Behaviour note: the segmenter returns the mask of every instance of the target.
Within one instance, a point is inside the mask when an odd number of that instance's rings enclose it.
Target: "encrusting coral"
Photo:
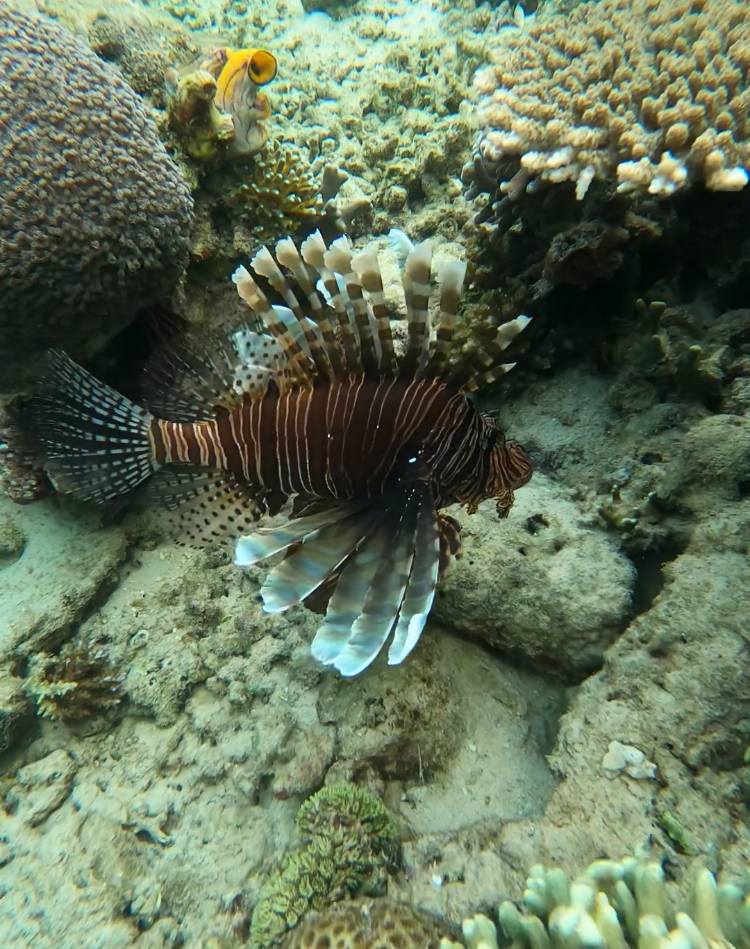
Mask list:
[[[511,161],[505,191],[513,196],[535,179],[576,182],[577,197],[583,198],[593,178],[614,179],[622,191],[641,189],[662,197],[700,180],[711,190],[736,191],[747,185],[750,162],[750,86],[747,79],[750,62],[750,7],[742,0],[586,0],[565,16],[552,14],[520,29],[504,28],[493,52],[493,65],[478,72],[474,83],[480,94],[477,117],[484,129],[478,150],[487,162]]]
[[[0,351],[17,353],[19,358],[0,363],[0,388],[9,391],[36,375],[47,347],[64,344],[71,351],[84,355],[95,350],[133,318],[137,309],[169,293],[180,278],[187,261],[192,202],[184,177],[168,156],[144,106],[120,75],[66,30],[44,17],[19,13],[2,2],[0,9],[0,111],[3,117],[0,166]]]
[[[384,891],[388,868],[394,864],[398,850],[397,837],[386,808],[377,797],[353,785],[342,784],[323,788],[302,805],[296,818],[303,846],[288,857],[281,869],[268,880],[260,890],[250,929],[250,944],[255,949],[277,946],[288,931],[293,929],[309,910],[319,910],[354,893],[379,896]]]

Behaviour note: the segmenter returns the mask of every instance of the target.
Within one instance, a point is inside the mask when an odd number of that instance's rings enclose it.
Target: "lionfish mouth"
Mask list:
[[[162,352],[149,367],[149,409],[137,406],[58,353],[51,355],[50,369],[36,403],[38,427],[55,483],[78,497],[103,502],[150,480],[152,493],[172,511],[187,539],[200,542],[236,537],[235,564],[246,567],[280,554],[261,590],[264,610],[278,613],[303,602],[325,613],[312,645],[313,656],[349,677],[370,665],[389,640],[388,663],[399,664],[413,650],[425,626],[440,577],[461,551],[460,525],[442,509],[458,502],[473,512],[481,502],[494,497],[501,518],[511,510],[514,489],[528,482],[532,468],[523,450],[474,408],[466,393],[495,380],[514,366],[503,361],[504,350],[530,321],[522,315],[498,328],[496,338],[482,349],[460,353],[452,349],[453,326],[465,279],[466,264],[453,260],[433,265],[429,240],[413,246],[401,232],[391,232],[400,267],[409,335],[402,354],[396,353],[378,258],[373,248],[354,254],[345,236],[327,246],[318,231],[297,247],[289,237],[276,244],[275,256],[264,248],[233,279],[257,324],[237,327],[209,339],[191,337],[174,352]],[[290,517],[282,526],[254,528],[260,516],[278,513],[287,499],[295,501]],[[431,329],[430,304],[433,279],[438,283],[436,328]]]

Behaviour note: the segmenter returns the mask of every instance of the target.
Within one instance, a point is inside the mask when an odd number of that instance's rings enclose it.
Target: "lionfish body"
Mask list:
[[[276,246],[276,259],[264,248],[250,263],[256,275],[266,279],[287,305],[273,306],[251,274],[241,267],[232,279],[260,323],[260,332],[242,327],[204,346],[193,343],[151,367],[152,414],[102,384],[61,354],[53,354],[45,388],[39,398],[39,427],[53,477],[65,491],[100,502],[125,493],[153,475],[154,490],[179,516],[192,540],[238,536],[234,563],[245,567],[284,551],[261,590],[265,610],[275,613],[302,602],[328,600],[324,620],[313,641],[313,656],[351,676],[368,666],[390,637],[389,664],[399,664],[417,643],[433,601],[435,589],[451,558],[460,555],[460,525],[440,509],[458,502],[473,512],[481,501],[495,497],[500,517],[510,511],[514,490],[528,481],[532,469],[522,449],[475,409],[465,394],[512,368],[501,362],[502,352],[528,321],[524,316],[502,326],[490,346],[450,360],[453,323],[466,266],[453,260],[437,268],[441,310],[435,342],[430,345],[428,306],[432,267],[429,241],[409,248],[402,276],[408,319],[408,342],[402,355],[395,352],[377,257],[370,250],[353,257],[345,237],[327,247],[317,232],[298,248],[287,238]],[[244,531],[266,512],[277,513],[288,498],[295,499],[292,514],[283,526]],[[307,316],[281,267],[294,278],[308,304]]]

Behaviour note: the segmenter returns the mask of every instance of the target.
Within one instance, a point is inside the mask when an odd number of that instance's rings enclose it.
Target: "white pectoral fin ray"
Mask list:
[[[409,580],[388,654],[388,664],[399,665],[410,653],[420,638],[433,602],[439,574],[440,540],[437,519],[431,498],[423,498],[421,503],[415,536],[414,555]]]
[[[359,509],[356,505],[329,508],[316,514],[291,520],[280,527],[260,529],[251,534],[240,537],[236,543],[234,565],[246,567],[251,566],[273,555],[286,550],[294,544],[307,542],[322,529],[345,518],[353,510]]]
[[[353,513],[345,519],[328,525],[307,536],[297,547],[289,551],[286,558],[270,572],[261,590],[264,612],[279,612],[300,603],[315,591],[366,538],[374,526],[377,514],[371,511]]]
[[[336,589],[330,601],[325,620],[318,630],[312,646],[313,657],[326,664],[333,665],[343,676],[355,676],[371,664],[395,628],[394,639],[389,656],[389,664],[398,664],[413,648],[420,636],[431,604],[438,575],[439,539],[436,516],[430,488],[424,484],[415,484],[392,502],[369,537],[345,563]]]
[[[434,596],[440,561],[440,537],[431,486],[418,480],[400,489],[396,494],[362,503],[337,505],[311,515],[290,520],[281,527],[259,530],[238,540],[234,563],[247,567],[275,554],[286,552],[286,557],[270,571],[261,591],[265,612],[280,612],[305,600],[327,581],[336,583],[323,621],[312,643],[312,656],[324,664],[333,666],[344,676],[356,676],[371,664],[393,633],[388,659],[390,665],[399,664],[413,649],[422,633]]]

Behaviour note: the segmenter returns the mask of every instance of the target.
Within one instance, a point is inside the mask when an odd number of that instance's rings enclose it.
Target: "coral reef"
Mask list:
[[[272,141],[250,161],[243,163],[225,162],[206,168],[197,197],[197,222],[191,252],[192,261],[212,261],[219,264],[255,254],[261,244],[289,234],[303,236],[319,228],[329,240],[341,234],[356,216],[369,209],[369,201],[360,199],[344,202],[335,200],[339,190],[348,176],[333,164],[326,164],[316,175],[311,164],[295,146]]]
[[[321,911],[312,911],[306,914],[302,922],[282,943],[283,949],[316,949],[321,946],[331,946],[335,949],[358,949],[365,946],[369,949],[440,949],[442,936],[446,934],[448,928],[426,914],[419,913],[406,904],[383,899],[367,900],[358,899],[336,904]]]
[[[0,110],[4,116],[3,157],[0,166],[0,237],[4,250],[0,266],[0,349],[19,356],[0,365],[0,389],[13,390],[39,371],[43,353],[50,346],[63,344],[78,355],[90,354],[132,319],[137,309],[169,292],[181,276],[187,257],[192,204],[184,179],[166,152],[141,101],[120,76],[67,31],[46,18],[19,13],[4,5],[0,10],[0,71],[9,80],[0,87]]]
[[[741,0],[680,0],[668,3],[657,0],[589,0],[562,17],[554,14],[521,29],[507,29],[498,38],[491,66],[478,72],[474,83],[481,96],[476,114],[484,132],[478,149],[490,162],[513,160],[515,171],[504,190],[517,194],[533,180],[575,181],[577,197],[582,198],[595,177],[615,180],[620,190],[643,189],[657,196],[668,195],[699,180],[712,190],[737,191],[747,184],[750,161],[750,127],[747,123],[748,87],[746,77],[750,31],[750,14]]]
[[[353,785],[335,785],[324,788],[303,804],[296,815],[302,846],[286,860],[285,865],[261,888],[251,922],[250,942],[254,949],[268,949],[279,944],[284,935],[295,926],[309,910],[316,910],[356,892],[376,896],[384,891],[388,869],[394,862],[397,852],[397,837],[387,810],[377,797]]]
[[[71,755],[62,749],[58,749],[42,758],[27,765],[16,772],[14,785],[10,788],[5,798],[5,806],[27,826],[35,826],[43,822],[64,803],[70,793],[78,765]]]
[[[171,17],[157,16],[153,11],[131,4],[110,0],[105,10],[97,10],[87,19],[74,25],[83,32],[90,47],[103,60],[117,67],[131,88],[140,95],[149,97],[153,104],[162,107],[165,99],[164,74],[173,63],[188,61],[195,58],[199,52],[196,42],[187,29]]]
[[[0,398],[0,491],[17,504],[28,504],[52,493],[52,486],[42,468],[40,462],[23,437],[18,422],[17,406],[12,401],[6,405]]]
[[[58,655],[36,654],[30,658],[26,677],[23,684],[24,691],[35,702],[39,716],[62,722],[66,725],[76,724],[119,709],[124,699],[122,688],[123,676],[113,669],[105,650],[94,643],[82,642],[71,642],[65,644]]]
[[[223,191],[223,201],[239,213],[242,237],[235,236],[235,245],[240,241],[248,246],[257,245],[286,234],[296,234],[308,221],[310,231],[314,229],[323,212],[323,202],[319,187],[308,163],[295,147],[272,142],[257,156],[248,170],[235,172],[235,180]]]

